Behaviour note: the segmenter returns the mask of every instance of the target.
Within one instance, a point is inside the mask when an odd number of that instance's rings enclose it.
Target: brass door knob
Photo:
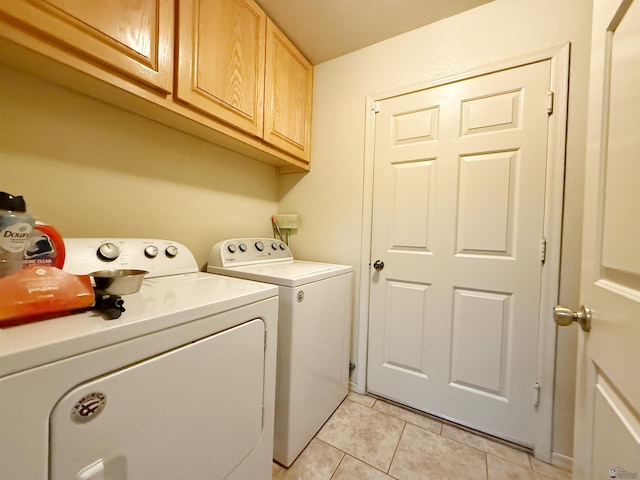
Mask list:
[[[554,307],[554,319],[556,324],[560,326],[566,326],[571,325],[574,321],[579,323],[582,330],[588,332],[591,328],[592,312],[589,307],[582,305],[578,311],[574,311],[566,307],[558,305]]]

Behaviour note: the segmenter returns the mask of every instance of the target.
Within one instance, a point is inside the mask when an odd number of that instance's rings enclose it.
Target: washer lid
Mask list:
[[[284,286],[295,287],[343,274],[351,272],[352,266],[295,260],[290,261],[273,263],[266,263],[224,268],[211,266],[207,267],[209,272]]]

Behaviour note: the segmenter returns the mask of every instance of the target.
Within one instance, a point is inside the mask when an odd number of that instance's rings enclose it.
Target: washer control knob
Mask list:
[[[281,244],[279,246],[280,250],[284,251],[286,249],[286,245],[284,243],[280,243]]]
[[[277,250],[278,248],[278,244],[274,242],[274,243],[271,244],[271,248],[274,250]]]
[[[178,254],[178,249],[177,247],[173,245],[169,245],[165,250],[165,253],[167,257],[172,258],[176,257]]]
[[[230,244],[227,246],[227,250],[231,253],[235,253],[237,250],[237,248],[235,244]]]
[[[158,247],[154,245],[149,245],[144,249],[144,253],[147,258],[154,258],[158,255],[159,251]]]
[[[246,252],[247,248],[246,244],[242,243],[240,245],[239,243],[239,248],[241,252]]]
[[[101,260],[109,262],[116,260],[120,254],[120,250],[114,243],[108,242],[100,245],[97,251],[97,255]]]
[[[264,242],[258,241],[255,244],[256,249],[261,252],[263,251],[265,247],[263,243]]]

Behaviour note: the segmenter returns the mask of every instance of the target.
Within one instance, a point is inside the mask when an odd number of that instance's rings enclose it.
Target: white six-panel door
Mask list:
[[[542,264],[541,249],[544,213],[550,68],[548,60],[389,98],[379,102],[376,116],[371,260],[385,262],[382,269],[371,272],[367,391],[528,446],[534,445],[538,329]]]
[[[638,112],[640,108],[640,2],[636,0],[596,0],[594,4],[588,120],[581,302],[593,310],[591,331],[580,331],[576,404],[573,478],[577,480],[606,479],[640,479],[640,172],[638,124]]]

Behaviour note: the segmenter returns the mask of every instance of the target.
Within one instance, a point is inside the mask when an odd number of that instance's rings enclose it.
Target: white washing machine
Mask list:
[[[94,310],[86,311],[0,330],[0,477],[4,480],[97,480],[196,479],[271,480],[277,331],[277,288],[270,285],[199,272],[194,256],[183,244],[157,239],[65,239],[67,258],[64,270],[78,274],[104,269],[135,268],[149,271],[139,292],[123,296],[125,310],[118,319],[108,320]]]
[[[350,322],[351,318],[352,267],[348,266],[295,260],[289,248],[284,242],[262,238],[242,238],[222,241],[212,247],[208,267],[209,272],[278,285],[279,291],[279,310],[274,459],[288,468],[348,394]]]

